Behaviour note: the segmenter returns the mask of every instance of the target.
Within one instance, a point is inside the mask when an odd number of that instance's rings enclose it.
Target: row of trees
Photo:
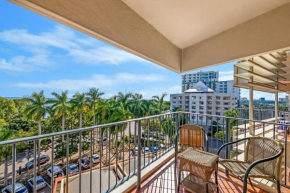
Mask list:
[[[0,97],[0,129],[19,130],[23,130],[27,131],[32,128],[37,124],[38,128],[38,134],[54,132],[59,131],[58,127],[52,126],[56,129],[47,129],[50,119],[61,123],[61,130],[70,129],[80,127],[125,120],[127,119],[158,114],[169,110],[171,104],[163,99],[168,95],[164,94],[160,96],[154,96],[149,100],[143,99],[142,95],[137,93],[133,94],[129,93],[125,94],[121,92],[114,96],[108,99],[101,98],[105,94],[94,87],[86,93],[75,93],[70,100],[68,96],[68,90],[60,93],[50,93],[56,98],[48,99],[44,96],[44,92],[34,93],[21,99],[8,100]],[[43,126],[45,130],[43,131]]]
[[[26,137],[39,134],[43,134],[89,126],[119,121],[146,116],[158,114],[169,110],[170,106],[169,102],[165,101],[166,93],[159,96],[154,96],[148,100],[144,99],[141,94],[124,93],[120,92],[116,95],[108,99],[103,98],[104,93],[95,88],[91,88],[87,93],[77,93],[70,99],[67,91],[59,93],[53,92],[54,98],[46,98],[43,91],[38,93],[34,93],[21,99],[8,100],[0,97],[0,141],[10,140],[12,139]],[[4,159],[7,164],[11,153],[11,147],[0,147],[0,158]],[[28,143],[19,143],[17,147],[18,153],[30,148]],[[63,138],[59,143],[59,148],[62,153]],[[7,177],[8,165],[6,164],[4,174]],[[44,143],[39,141],[38,147],[40,148],[40,143]],[[40,156],[40,150],[37,155]]]

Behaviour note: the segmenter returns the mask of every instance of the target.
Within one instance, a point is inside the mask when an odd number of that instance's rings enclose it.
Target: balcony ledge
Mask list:
[[[142,170],[141,175],[141,182],[143,182],[147,179],[154,173],[159,170],[162,166],[169,162],[172,158],[174,158],[175,149],[174,148],[164,154],[158,159],[151,164]],[[135,189],[136,189],[137,183],[137,177],[136,175],[132,177],[127,181],[112,191],[112,193],[118,193],[122,192],[124,193],[128,193]]]

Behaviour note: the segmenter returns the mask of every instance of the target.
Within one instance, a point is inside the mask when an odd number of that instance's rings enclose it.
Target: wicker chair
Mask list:
[[[250,137],[224,144],[217,152],[218,156],[222,149],[227,146],[232,144],[247,140],[248,142],[246,146],[245,153],[245,161],[226,159],[220,159],[219,164],[223,165],[232,175],[243,181],[244,184],[243,189],[243,193],[247,193],[247,179],[249,179],[250,184],[252,184],[250,178],[254,178],[273,179],[277,182],[277,187],[278,193],[281,192],[280,188],[281,168],[284,149],[283,145],[277,141],[269,138],[261,137]]]
[[[208,151],[208,141],[207,136],[204,130],[200,126],[189,124],[179,127],[178,130],[176,132],[176,136],[175,140],[176,144],[176,148],[178,148],[178,137],[179,139],[180,145],[180,149],[178,149],[178,152],[181,152],[185,150],[189,147],[191,147],[202,150],[205,150],[205,141],[203,140],[206,140],[206,151]]]
[[[209,183],[210,177],[213,171],[215,171],[215,183],[218,184],[217,173],[217,164],[218,156],[214,155],[212,158],[208,152],[208,139],[205,131],[200,126],[189,124],[185,125],[181,125],[176,132],[175,143],[176,141],[175,148],[175,163],[177,166],[177,160],[179,160],[178,188],[178,192],[179,192],[181,176],[181,171],[185,171],[189,172],[202,179],[206,184],[206,191],[204,192],[209,192]],[[201,158],[201,157],[211,163],[214,162],[214,166],[212,168],[208,162],[203,166],[197,158]],[[192,149],[198,150],[197,151],[192,154]],[[180,148],[178,148],[178,138],[179,142]],[[217,188],[218,193],[218,185]],[[192,158],[192,160],[189,159]]]

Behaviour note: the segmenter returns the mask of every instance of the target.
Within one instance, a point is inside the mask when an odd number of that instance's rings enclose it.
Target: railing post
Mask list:
[[[231,134],[230,118],[226,118],[225,138],[225,143],[229,143],[230,142]],[[226,149],[226,159],[229,159],[230,157],[230,149],[229,151],[230,146],[227,146]],[[228,177],[228,172],[226,169],[226,174]]]
[[[141,153],[142,149],[141,144],[141,122],[139,119],[138,124],[138,153],[137,158],[138,156],[137,165],[137,190],[140,190],[141,188]]]
[[[175,120],[176,120],[175,137],[175,158],[174,162],[175,160],[175,165],[174,169],[175,175],[176,177],[177,171],[177,163],[178,147],[178,143],[179,137],[178,137],[179,121],[179,113],[176,113],[175,116],[176,116]]]
[[[12,192],[15,192],[16,176],[16,144],[13,144],[12,147]]]
[[[175,121],[176,119],[176,123],[175,136],[175,140],[176,138],[175,143],[175,160],[176,162],[176,158],[178,153],[178,135],[179,121],[179,113],[177,113],[175,114],[176,118]]]

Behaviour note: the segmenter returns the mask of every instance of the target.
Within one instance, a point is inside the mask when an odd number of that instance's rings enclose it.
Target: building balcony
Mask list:
[[[276,123],[274,119],[269,119],[264,121],[235,118],[228,118],[221,116],[180,112],[176,112],[112,123],[54,133],[9,141],[0,142],[0,148],[10,148],[11,163],[8,167],[8,184],[25,183],[30,178],[36,181],[36,176],[41,175],[49,186],[46,186],[43,192],[63,193],[88,192],[175,192],[177,186],[174,160],[176,145],[175,139],[177,128],[182,125],[187,124],[200,125],[206,131],[209,141],[208,146],[209,152],[216,154],[218,149],[226,142],[251,136],[262,136],[276,139],[285,145],[285,152],[281,172],[281,178],[282,192],[290,192],[290,162],[289,158],[290,143],[287,125]],[[32,143],[31,155],[36,161],[38,141],[41,141],[41,155],[46,155],[50,157],[49,161],[40,165],[35,164],[19,173],[18,171],[20,162],[16,158],[23,152],[17,152],[17,147],[23,143]],[[224,172],[224,168],[219,167],[218,181],[221,192],[241,192],[243,185],[239,180],[231,176],[227,177]],[[248,185],[248,192],[274,192],[276,186],[274,182],[256,179],[252,179],[253,186]],[[240,160],[244,159],[245,143],[239,143],[236,145],[232,145],[229,152],[222,152],[221,157],[227,157]],[[67,168],[72,164],[77,165],[78,170],[66,173],[55,170],[55,168]],[[213,128],[213,120],[218,123],[220,134]],[[47,168],[52,167],[50,175],[56,178],[47,177]],[[231,133],[230,123],[235,123]],[[77,161],[81,158],[88,160],[84,162]],[[1,175],[1,183],[5,176]],[[180,192],[187,192],[183,188]]]

